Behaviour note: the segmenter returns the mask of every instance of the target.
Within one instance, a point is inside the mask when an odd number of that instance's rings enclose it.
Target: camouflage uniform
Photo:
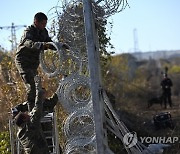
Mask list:
[[[33,109],[30,113],[30,121],[27,122],[23,124],[24,125],[20,127],[18,132],[17,135],[23,147],[26,154],[49,154],[48,146],[42,130],[41,123],[40,121],[42,116],[43,103],[42,102],[42,97],[40,93],[40,91],[36,97],[35,104],[35,105]]]
[[[42,30],[37,29],[34,25],[30,25],[24,32],[24,33],[22,37],[16,53],[15,60],[16,66],[22,78],[25,83],[27,92],[27,96],[28,106],[29,111],[31,111],[34,106],[35,94],[35,87],[34,76],[37,75],[37,69],[39,65],[39,55],[42,48],[42,43],[39,42],[50,42],[52,41],[48,34],[48,32],[46,29]]]

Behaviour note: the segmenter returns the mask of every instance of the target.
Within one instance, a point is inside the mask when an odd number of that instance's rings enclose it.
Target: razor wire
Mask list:
[[[55,35],[57,38],[59,34],[65,37],[66,42],[72,48],[64,49],[62,43],[55,43],[51,42],[50,45],[54,46],[56,50],[45,50],[41,52],[40,57],[40,61],[43,71],[50,77],[58,77],[58,75],[62,74],[66,76],[64,80],[60,80],[58,88],[56,92],[59,100],[64,108],[67,112],[68,116],[64,123],[63,129],[66,139],[65,149],[64,154],[82,154],[87,153],[96,154],[96,145],[95,126],[93,114],[93,107],[91,94],[90,81],[88,74],[88,65],[86,49],[85,33],[83,28],[84,23],[79,22],[84,17],[82,16],[83,12],[77,6],[83,7],[82,0],[63,0],[61,6],[54,7],[57,16],[54,29],[62,32]],[[95,20],[99,21],[103,17],[107,18],[115,13],[122,11],[128,5],[127,0],[96,0],[92,2],[93,10],[92,10],[95,15]],[[115,134],[123,143],[123,138],[125,134],[129,132],[124,123],[120,121],[111,106],[108,97],[103,93],[100,95],[103,99],[104,108],[107,113],[105,119],[107,124],[107,128]],[[141,153],[146,147],[138,142],[136,146],[130,149],[126,148],[128,153]],[[69,26],[73,23],[72,27]],[[62,39],[57,39],[60,41]],[[61,24],[61,27],[58,26]]]
[[[78,55],[71,50],[70,47],[67,51],[66,49],[62,47],[64,45],[61,43],[48,42],[47,44],[55,47],[56,50],[45,50],[41,51],[40,56],[40,60],[41,66],[43,70],[49,77],[53,77],[58,75],[61,74],[72,74],[76,72],[80,69],[80,65],[81,61],[79,59]]]
[[[127,0],[92,0],[92,2],[93,6],[97,6],[97,5],[101,7],[104,13],[105,17],[107,17],[111,16],[116,13],[120,12],[125,9],[128,5],[128,4]],[[63,8],[67,8],[69,6],[80,5],[78,4],[82,3],[82,0],[66,0],[62,1],[62,6]]]
[[[69,75],[62,80],[59,81],[59,85],[56,92],[58,96],[59,101],[62,105],[68,114],[68,116],[65,120],[63,128],[63,131],[66,138],[65,154],[76,154],[74,153],[82,154],[87,153],[96,154],[96,144],[95,125],[93,115],[93,106],[90,88],[90,81],[89,77],[81,74],[81,69],[82,68],[78,67],[75,73],[73,68],[68,68],[70,73]],[[107,125],[106,127],[118,137],[123,142],[123,138],[125,134],[130,133],[128,129],[125,125],[120,119],[113,109],[108,97],[107,96],[105,91],[103,89],[101,95],[106,113],[105,118]],[[42,69],[45,73],[51,77],[54,77],[65,72],[64,67],[59,65],[64,63],[62,62],[55,67],[54,64],[52,66],[46,65],[45,60],[45,53],[49,51],[41,51],[40,61]],[[54,43],[50,42],[49,44],[54,46],[56,50],[53,51],[60,60],[65,61],[69,58],[62,47],[62,43]],[[124,145],[128,153],[132,154],[137,153],[144,153],[142,152],[148,148],[139,142],[135,146],[128,148]],[[74,56],[72,51],[68,49],[67,53],[69,54],[71,53],[72,60],[76,59],[77,62],[79,57]],[[149,150],[148,153],[152,153]]]
[[[88,64],[84,59],[82,61],[78,60],[82,59],[72,52],[71,48],[67,50],[62,48],[62,43],[56,43],[50,42],[46,44],[54,46],[56,50],[45,50],[41,52],[40,57],[40,61],[42,69],[49,77],[56,77],[60,74],[63,74],[69,72],[64,79],[59,81],[59,85],[56,92],[59,100],[66,111],[67,111],[68,115],[67,119],[65,121],[63,129],[67,142],[66,141],[65,153],[67,154],[80,153],[84,154],[85,153],[95,153],[96,146],[96,142],[94,126],[93,113],[92,101],[90,89],[90,84],[89,77],[82,75],[82,63]],[[74,68],[71,66],[65,67],[68,61],[78,66]],[[50,62],[50,58],[52,59]]]
[[[48,13],[49,22],[53,23],[49,27],[51,37],[53,37],[55,41],[59,41],[63,42],[64,41],[72,47],[74,51],[78,51],[78,53],[81,53],[82,57],[87,57],[87,55],[85,51],[86,49],[85,34],[83,16],[83,4],[82,0],[59,0],[57,4],[57,5],[50,9]],[[106,19],[116,13],[120,12],[126,8],[128,5],[129,7],[127,0],[92,0],[93,12],[95,19],[95,23],[103,22],[103,19]],[[109,29],[107,30],[110,35],[112,26],[110,22],[108,22],[109,26],[108,24]]]

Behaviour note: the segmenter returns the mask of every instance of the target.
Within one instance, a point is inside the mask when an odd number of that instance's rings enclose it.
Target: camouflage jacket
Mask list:
[[[49,154],[49,152],[46,140],[43,133],[40,120],[41,120],[42,114],[42,110],[43,106],[42,101],[42,97],[40,93],[38,93],[37,97],[36,95],[35,105],[33,109],[30,113],[30,120],[21,127],[20,127],[18,132],[17,135],[23,147],[26,154]]]
[[[52,42],[51,38],[49,37],[48,32],[46,29],[42,30],[37,29],[34,25],[30,25],[32,26],[27,27],[27,30],[26,28],[22,37],[17,50],[16,53],[15,61],[17,66],[18,66],[19,71],[23,73],[24,70],[29,69],[37,69],[39,65],[39,56],[41,48],[39,47],[40,43],[38,42]]]

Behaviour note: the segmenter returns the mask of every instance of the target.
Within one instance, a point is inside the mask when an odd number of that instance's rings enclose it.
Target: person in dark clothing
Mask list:
[[[34,16],[34,24],[30,26],[28,26],[25,30],[23,35],[18,46],[18,48],[16,52],[15,59],[16,66],[25,84],[25,85],[27,92],[27,101],[29,113],[31,111],[34,106],[35,96],[35,86],[34,77],[38,74],[37,69],[39,65],[39,57],[40,51],[47,48],[47,44],[44,42],[52,42],[51,38],[49,37],[48,32],[45,27],[46,27],[47,21],[47,17],[44,13],[40,12]]]
[[[165,108],[167,108],[167,101],[169,105],[171,107],[172,107],[171,92],[171,88],[173,85],[173,84],[170,78],[169,79],[166,73],[162,75],[164,76],[162,77],[164,77],[162,81],[161,82],[162,93],[164,105]]]
[[[17,135],[19,140],[23,147],[26,154],[50,154],[48,147],[47,142],[45,138],[42,130],[41,121],[42,116],[43,108],[44,97],[43,96],[44,90],[41,89],[36,87],[36,92],[35,105],[31,112],[28,114],[24,112],[19,112],[17,116],[15,118],[15,123],[18,127],[18,131]]]
[[[58,97],[56,93],[53,94],[50,98],[46,98],[46,94],[47,92],[43,87],[44,92],[43,97],[44,102],[43,100],[43,114],[50,113],[48,112],[53,112],[54,108],[54,107],[57,103],[58,101]],[[28,106],[27,101],[23,103],[17,105],[11,109],[12,116],[14,117],[20,112],[24,112],[28,111]]]
[[[34,106],[35,94],[35,86],[34,77],[38,74],[37,70],[40,62],[39,57],[41,50],[51,49],[56,50],[54,46],[47,43],[48,42],[52,42],[51,38],[49,37],[47,29],[45,28],[47,23],[48,18],[47,17],[44,13],[40,12],[38,12],[34,17],[34,21],[33,25],[29,26],[25,30],[23,35],[18,46],[15,57],[15,63],[20,75],[23,80],[24,81],[27,93],[27,103],[29,112],[31,111]],[[61,46],[65,49],[69,49],[69,47],[66,43],[62,43]]]

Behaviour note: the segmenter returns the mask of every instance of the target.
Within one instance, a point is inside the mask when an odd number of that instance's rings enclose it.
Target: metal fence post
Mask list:
[[[96,140],[96,145],[97,153],[100,154],[105,154],[104,133],[103,125],[104,121],[104,112],[101,95],[101,91],[102,89],[101,84],[101,80],[99,60],[99,55],[100,57],[98,46],[98,40],[96,34],[95,26],[92,8],[92,1],[90,0],[83,0],[84,19],[85,23],[86,44],[88,55],[88,60],[90,75],[90,80],[92,96],[93,105],[94,117],[95,126]]]

